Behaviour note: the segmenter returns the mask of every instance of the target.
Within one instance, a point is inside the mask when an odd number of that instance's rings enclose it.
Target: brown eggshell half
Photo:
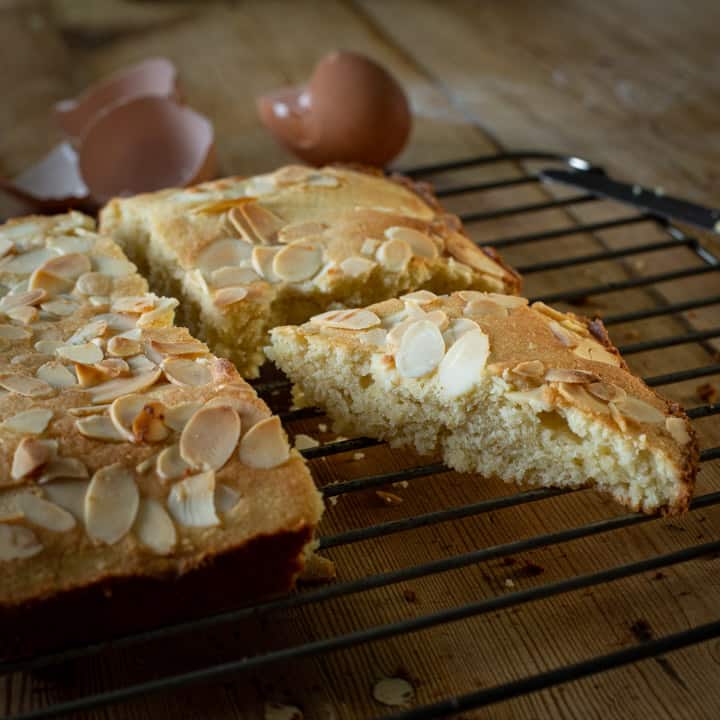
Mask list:
[[[79,165],[81,174],[96,202],[102,203],[116,196],[123,196],[201,182],[215,176],[215,159],[212,124],[203,116],[171,99],[160,97],[143,97],[116,106],[100,116],[90,125],[81,139],[79,149]]]
[[[396,80],[379,64],[360,54],[348,52],[332,52],[318,63],[307,86],[280,89],[258,97],[258,109],[262,122],[278,140],[306,162],[317,165],[333,162],[353,162],[381,166],[386,164],[400,152],[407,141],[411,127],[411,114],[406,95]]]
[[[99,113],[119,103],[143,96],[157,96],[180,99],[176,68],[170,60],[163,58],[151,58],[130,67],[122,69],[92,85],[76,98],[59,101],[54,108],[55,120],[65,134],[72,139],[78,138],[83,134]]]

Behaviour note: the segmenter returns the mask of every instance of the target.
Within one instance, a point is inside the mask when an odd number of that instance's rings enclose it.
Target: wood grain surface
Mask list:
[[[0,5],[0,93],[0,172],[10,177],[44,154],[58,138],[48,115],[50,105],[116,68],[149,56],[166,55],[178,65],[187,101],[214,121],[223,173],[266,171],[290,159],[258,123],[253,98],[264,90],[305,80],[319,57],[338,46],[363,51],[388,66],[408,89],[415,115],[415,130],[398,168],[526,147],[584,154],[619,176],[710,204],[720,205],[720,56],[717,50],[719,3],[624,0],[539,3],[527,0],[499,3],[363,0],[359,2],[155,2],[58,0],[54,2],[7,2]],[[333,720],[378,717],[392,710],[372,699],[373,684],[387,675],[407,678],[415,689],[412,707],[504,683],[719,619],[719,556],[706,555],[692,562],[312,658],[287,662],[81,714],[76,717],[260,719],[267,701],[301,706],[307,719]],[[15,674],[0,680],[0,714],[19,713],[78,696],[431,613],[720,539],[720,511],[712,507],[669,520],[654,519],[628,528],[509,554],[454,570],[228,626],[104,654],[37,674]],[[664,656],[458,715],[465,718],[716,718],[720,712],[720,641],[710,641]],[[329,549],[341,583],[623,515],[605,498],[584,490]],[[387,487],[403,501],[387,506],[372,490],[344,495],[328,507],[321,529],[324,536],[517,493],[518,488],[475,476],[446,473],[412,479],[407,487]],[[700,264],[687,248],[527,275],[524,288],[531,297]],[[518,266],[665,239],[653,224],[642,224],[508,248],[506,258]],[[478,242],[597,221],[627,212],[607,203],[594,203],[470,224],[469,231]],[[578,311],[605,316],[718,292],[717,273],[659,286],[592,296]],[[310,461],[320,485],[424,464],[430,460],[382,446]],[[611,327],[611,336],[620,345],[719,325],[717,307]],[[631,367],[645,377],[714,362],[713,347],[696,343],[628,356]],[[459,213],[548,200],[548,189],[525,184],[509,190],[455,197],[447,206]],[[525,168],[512,163],[436,178],[438,184],[518,176]],[[701,404],[697,380],[661,387],[663,394],[690,407]],[[703,466],[697,494],[720,490],[720,463]],[[703,448],[720,444],[717,418],[696,421]],[[287,429],[329,440],[335,437],[314,419],[293,422]],[[0,214],[17,214],[22,208],[2,197]]]

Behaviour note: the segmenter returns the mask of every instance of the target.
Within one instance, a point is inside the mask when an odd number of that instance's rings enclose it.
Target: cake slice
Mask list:
[[[0,617],[3,652],[8,649],[7,633],[15,632],[15,613],[39,607],[31,628],[62,632],[74,614],[80,620],[71,637],[76,643],[90,627],[112,633],[122,629],[117,599],[124,596],[143,623],[176,617],[180,606],[194,611],[214,607],[212,600],[246,599],[290,589],[301,569],[322,511],[321,498],[299,453],[290,448],[280,423],[230,363],[211,354],[206,345],[172,323],[177,301],[147,293],[147,284],[111,239],[93,233],[93,220],[75,213],[48,218],[28,217],[0,226]],[[55,599],[62,610],[61,620],[45,611]]]
[[[468,288],[506,293],[518,292],[519,278],[492,250],[479,248],[464,235],[457,217],[443,212],[426,186],[376,173],[331,167],[318,170],[290,165],[270,174],[247,178],[228,178],[185,189],[174,189],[113,200],[101,211],[101,230],[111,234],[146,275],[153,291],[181,298],[180,320],[219,354],[234,361],[243,377],[255,377],[265,359],[262,350],[267,341],[267,330],[277,325],[303,322],[318,313],[334,307],[366,305],[422,287],[441,293]]]
[[[360,309],[322,313],[303,325],[274,328],[267,354],[293,380],[298,403],[318,406],[328,411],[337,432],[388,440],[393,446],[411,446],[421,453],[440,452],[450,468],[538,486],[572,488],[593,485],[629,508],[646,512],[682,512],[687,508],[697,471],[698,451],[694,433],[682,408],[661,398],[630,372],[599,322],[559,312],[539,302],[530,305],[522,298],[470,291],[439,297],[425,290]]]

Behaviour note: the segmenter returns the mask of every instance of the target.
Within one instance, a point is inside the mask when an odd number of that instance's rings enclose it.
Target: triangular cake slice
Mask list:
[[[468,291],[440,297],[423,290],[361,309],[327,312],[302,325],[274,328],[267,353],[295,384],[297,401],[326,409],[340,433],[370,436],[425,453],[440,451],[449,467],[538,486],[576,488],[590,484],[634,510],[680,512],[688,508],[698,463],[697,443],[689,421],[679,406],[660,397],[630,372],[599,322],[556,311],[540,302],[531,305],[523,298]]]
[[[210,598],[250,598],[291,588],[322,513],[322,502],[302,457],[289,446],[280,422],[228,361],[211,355],[206,345],[172,322],[177,301],[147,293],[147,285],[113,241],[94,232],[92,219],[74,213],[47,218],[29,216],[0,226],[0,564],[0,629],[13,629],[7,613],[47,599],[82,596],[92,608],[71,637],[75,642],[89,626],[103,626],[109,634],[123,628],[111,596],[129,594],[143,624],[176,616],[179,608],[211,608]],[[152,597],[160,586],[167,588],[165,601],[153,619]],[[221,565],[220,590],[203,573]],[[177,579],[196,575],[204,579],[194,586]],[[83,606],[73,601],[62,604],[65,614]],[[71,618],[66,614],[56,628],[61,630]],[[47,628],[43,607],[37,621]]]
[[[218,353],[234,361],[243,377],[255,377],[265,359],[262,349],[267,341],[267,329],[279,325],[304,322],[317,313],[339,306],[361,306],[423,287],[440,293],[469,288],[515,294],[519,287],[519,278],[491,248],[479,248],[464,235],[458,218],[443,211],[426,186],[376,172],[334,167],[316,169],[290,165],[268,174],[247,178],[226,178],[187,189],[173,189],[112,200],[101,212],[101,229],[111,234],[147,276],[153,291],[181,298],[180,321]]]

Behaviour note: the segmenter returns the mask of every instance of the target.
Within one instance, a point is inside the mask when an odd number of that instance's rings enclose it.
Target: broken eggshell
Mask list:
[[[149,96],[159,96],[180,100],[180,90],[178,85],[177,70],[173,63],[165,58],[150,58],[130,67],[119,70],[106,78],[92,85],[76,98],[62,100],[53,107],[55,120],[65,135],[74,140],[80,137],[99,114],[118,104],[140,97]]]
[[[138,98],[122,104],[99,116],[87,129],[79,143],[79,166],[81,175],[90,190],[92,199],[100,204],[114,197],[197,183],[214,177],[216,168],[212,125],[208,119],[188,107],[177,104],[173,99],[151,96]]]
[[[410,135],[411,113],[405,93],[396,80],[381,66],[363,55],[350,52],[332,52],[318,63],[308,84],[300,87],[279,89],[259,97],[257,103],[261,120],[274,136],[304,161],[317,165],[335,162],[353,162],[381,166],[385,165],[401,151]]]

